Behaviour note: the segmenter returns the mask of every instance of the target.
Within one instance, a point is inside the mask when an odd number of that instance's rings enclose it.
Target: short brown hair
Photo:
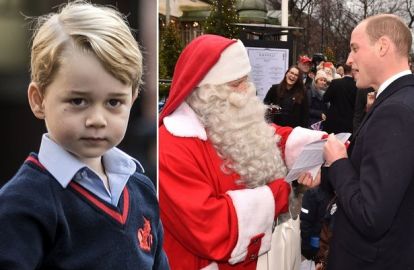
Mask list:
[[[380,37],[385,36],[389,37],[397,48],[398,53],[404,56],[408,56],[411,50],[412,38],[411,32],[407,26],[398,16],[390,14],[380,14],[367,18],[366,31],[371,42],[376,42]]]

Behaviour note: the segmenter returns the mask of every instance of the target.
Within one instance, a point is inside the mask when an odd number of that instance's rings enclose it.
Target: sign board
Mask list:
[[[273,48],[250,47],[246,47],[251,65],[252,66],[252,70],[250,75],[252,80],[256,87],[257,95],[261,100],[263,100],[269,89],[273,84],[279,84],[282,80],[286,71],[289,67],[289,49]]]

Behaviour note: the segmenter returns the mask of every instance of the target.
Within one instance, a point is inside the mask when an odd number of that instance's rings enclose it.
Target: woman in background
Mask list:
[[[316,75],[310,87],[306,91],[309,107],[309,127],[319,129],[317,130],[322,130],[322,125],[318,125],[317,124],[318,128],[314,127],[316,123],[326,120],[326,113],[328,109],[328,103],[323,102],[323,96],[327,88],[327,75],[323,70],[319,70]]]
[[[274,123],[283,126],[298,127],[296,126],[308,127],[309,109],[304,87],[302,80],[297,78],[302,78],[302,73],[297,66],[292,66],[286,72],[282,81],[278,84],[272,86],[267,93],[264,99],[264,103],[270,106],[270,120]]]

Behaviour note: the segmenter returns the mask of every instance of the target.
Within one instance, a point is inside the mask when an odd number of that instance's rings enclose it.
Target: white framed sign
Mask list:
[[[281,82],[283,78],[285,73],[289,67],[289,49],[268,48],[254,47],[246,47],[252,68],[251,74],[250,74],[252,82],[255,84],[258,97],[263,100],[269,89],[273,84],[277,84]]]

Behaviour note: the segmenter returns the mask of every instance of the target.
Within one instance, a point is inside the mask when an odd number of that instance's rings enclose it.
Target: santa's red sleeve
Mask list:
[[[284,127],[273,124],[272,125],[276,130],[276,134],[280,136],[280,140],[278,144],[281,150],[286,165],[288,169],[292,168],[294,163],[303,149],[305,145],[316,141],[326,137],[327,133],[323,131],[318,131],[300,127],[290,128],[292,127]]]
[[[259,188],[230,191],[227,193],[231,198],[237,214],[239,225],[239,234],[235,249],[233,251],[234,254],[243,254],[250,253],[243,250],[248,250],[251,239],[261,233],[254,227],[258,219],[254,215],[266,208],[269,212],[265,214],[274,213],[276,217],[279,213],[280,209],[286,207],[285,211],[287,211],[288,197],[289,191],[287,186],[281,185],[284,182],[276,180],[277,183],[273,183],[267,186]],[[293,128],[273,125],[276,130],[276,134],[280,136],[278,146],[283,154],[286,165],[290,169],[305,145],[312,142],[322,139],[327,134],[322,131],[317,131],[299,127]],[[265,230],[264,235],[261,241],[261,246],[258,254],[254,255],[260,255],[270,249],[270,241],[271,231]],[[269,186],[271,191],[271,197],[265,197],[268,193]],[[267,201],[272,199],[275,201],[272,205]],[[258,206],[254,203],[264,203],[265,205]],[[271,224],[273,220],[267,220],[267,225]],[[278,209],[277,213],[274,211]],[[252,258],[255,256],[251,254]],[[273,205],[275,208],[271,207]]]
[[[186,144],[184,139],[184,144],[174,145],[170,144],[167,151],[162,151],[160,157],[160,190],[160,202],[161,212],[165,229],[173,232],[174,237],[193,254],[210,261],[227,262],[233,264],[257,258],[258,254],[266,252],[270,247],[270,240],[275,212],[275,207],[273,195],[269,187],[265,186],[252,189],[226,190],[220,194],[218,181],[227,181],[223,179],[212,179],[215,169],[220,170],[220,164],[215,164],[218,168],[211,168],[207,165],[212,161],[202,159],[210,157],[204,154],[205,144],[199,141],[195,144]],[[169,256],[173,255],[174,251],[168,248],[170,252]],[[216,151],[212,147],[206,151]],[[232,182],[237,180],[235,176]],[[232,177],[228,175],[224,177]]]
[[[214,148],[208,141],[192,138],[190,133],[180,133],[176,129],[168,131],[162,126],[160,130],[159,159],[159,177],[160,181],[159,194],[162,220],[166,231],[166,250],[169,257],[178,255],[171,237],[192,254],[207,261],[226,262],[234,264],[257,260],[257,256],[267,252],[270,248],[272,229],[275,216],[275,189],[264,186],[251,189],[241,189],[234,184],[238,178],[237,175],[226,175],[221,172],[221,163]],[[302,137],[307,135],[295,129],[284,127],[276,127],[276,133],[280,136],[279,145],[284,150],[285,157],[293,158],[303,141]],[[174,124],[178,124],[182,130],[189,124],[182,118]],[[176,137],[185,134],[188,138]],[[318,137],[312,132],[313,138]]]

